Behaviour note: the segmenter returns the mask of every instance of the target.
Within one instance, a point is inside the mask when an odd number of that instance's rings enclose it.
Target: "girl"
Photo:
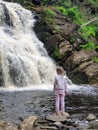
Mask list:
[[[64,103],[66,92],[67,84],[67,80],[66,76],[63,75],[65,75],[65,71],[64,71],[63,67],[59,66],[61,67],[57,67],[56,69],[57,75],[55,78],[54,85],[54,92],[56,97],[55,98],[55,109],[57,116],[61,110],[61,114],[64,115],[65,109],[65,103]]]

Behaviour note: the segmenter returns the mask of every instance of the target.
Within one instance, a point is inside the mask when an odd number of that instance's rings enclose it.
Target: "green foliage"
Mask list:
[[[59,6],[57,7],[60,12],[62,12],[62,14],[66,15],[68,17],[75,23],[79,25],[81,25],[88,21],[86,18],[86,15],[80,12],[79,8],[76,6],[71,6],[68,8],[64,8],[64,4],[63,6],[64,3],[62,3],[62,6]],[[83,38],[84,39],[88,41],[89,41],[89,39],[91,36],[97,38],[98,40],[98,25],[96,28],[96,24],[95,26],[93,23],[87,26],[85,26],[79,29],[78,31],[82,33],[81,34]],[[97,5],[98,0],[89,0],[91,4],[91,2],[96,2]],[[65,2],[63,0],[60,1]],[[68,2],[67,0],[66,3]]]
[[[90,26],[85,26],[79,29],[79,30],[82,34],[82,35],[85,40],[89,40],[87,39],[91,36],[95,37],[96,33],[96,27],[94,26],[88,25]]]
[[[95,32],[95,37],[98,41],[98,27],[97,25]]]
[[[41,2],[42,5],[47,5],[48,4],[48,0],[42,0],[42,4]]]
[[[48,8],[44,7],[43,10],[43,18],[44,18],[46,22],[48,22],[52,24],[55,24],[55,19],[56,13],[53,11],[54,10],[49,7]]]
[[[65,15],[66,13],[66,9],[62,6],[58,6],[57,8],[61,13]]]
[[[92,60],[98,62],[98,57],[94,56],[93,58],[92,56]]]
[[[73,37],[71,37],[70,40],[71,43],[74,43],[76,39]]]
[[[98,46],[97,44],[95,49],[96,49],[97,52],[98,50]]]
[[[53,57],[59,57],[60,53],[59,55],[59,48],[57,46],[54,48],[53,55],[52,53]]]
[[[44,8],[44,11],[43,11],[47,16],[52,18],[56,16],[56,13],[52,10],[49,8]]]
[[[89,42],[85,44],[81,44],[79,47],[82,49],[90,50],[95,49],[95,44],[93,42]]]
[[[65,0],[67,1],[63,0],[59,0],[58,3],[58,5],[63,7],[66,8],[70,7],[72,3],[71,4],[71,0]]]
[[[66,15],[72,19],[73,20],[74,20],[80,17],[80,14],[77,7],[70,7],[70,8],[66,10]]]
[[[98,0],[88,0],[89,2],[90,3],[96,7],[98,7]]]
[[[77,24],[79,24],[79,25],[83,23],[84,21],[82,17],[82,15],[76,6],[74,7],[65,8],[62,6],[58,6],[57,8],[61,13],[62,11],[62,14],[66,15],[68,17],[74,22]]]

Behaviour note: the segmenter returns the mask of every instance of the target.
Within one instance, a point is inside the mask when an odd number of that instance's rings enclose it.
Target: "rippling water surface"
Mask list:
[[[55,98],[53,93],[53,89],[52,85],[41,85],[39,86],[20,88],[0,88],[0,119],[11,121],[20,122],[22,118],[23,119],[28,116],[34,115],[35,114],[39,116],[44,117],[48,114],[50,114],[54,112],[54,100]],[[85,114],[89,113],[93,113],[97,114],[98,112],[98,100],[97,102],[98,96],[98,89],[97,87],[83,86],[72,85],[71,87],[69,84],[67,95],[65,101],[66,111],[70,113],[70,114],[77,113],[85,113]]]

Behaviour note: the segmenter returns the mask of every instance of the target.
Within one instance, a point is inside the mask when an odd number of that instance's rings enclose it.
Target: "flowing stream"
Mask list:
[[[53,87],[53,83],[55,72],[55,64],[53,60],[48,56],[47,52],[44,47],[43,42],[39,41],[36,35],[33,30],[34,24],[36,22],[32,13],[21,6],[19,4],[6,2],[0,0],[0,119],[9,120],[14,121],[12,120],[18,121],[27,116],[33,114],[38,114],[42,116],[46,116],[45,115],[53,112],[54,110],[54,102]],[[97,113],[98,111],[98,105],[97,101],[98,97],[98,91],[97,87],[82,85],[78,85],[80,86],[73,84],[68,78],[68,95],[66,98],[66,110],[69,112],[81,112],[81,111],[86,113],[90,112],[94,112]]]

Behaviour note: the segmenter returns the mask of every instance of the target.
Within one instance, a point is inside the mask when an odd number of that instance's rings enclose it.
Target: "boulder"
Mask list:
[[[62,115],[60,112],[58,115],[55,113],[51,115],[49,115],[45,118],[48,120],[58,122],[66,121],[69,116],[70,116],[69,113],[66,112]]]
[[[12,124],[3,120],[0,120],[0,130],[18,130],[17,127],[16,127]]]
[[[69,57],[68,58],[63,64],[63,65],[65,69],[68,73],[69,78],[75,83],[79,83],[82,84],[80,83],[89,84],[98,84],[98,63],[92,60],[92,59],[94,55],[97,56],[97,53],[96,52],[92,50],[93,51],[86,50],[82,50],[80,51],[76,51],[72,52],[71,56]]]
[[[31,116],[25,119],[24,120],[20,125],[20,130],[32,130],[35,122],[36,122],[37,118],[36,116]]]
[[[98,120],[93,120],[95,121],[91,121],[89,125],[90,125],[90,128],[92,128],[96,130],[98,130]]]
[[[89,115],[85,118],[89,121],[97,119],[95,118],[97,117],[93,114],[92,113],[88,114]]]

